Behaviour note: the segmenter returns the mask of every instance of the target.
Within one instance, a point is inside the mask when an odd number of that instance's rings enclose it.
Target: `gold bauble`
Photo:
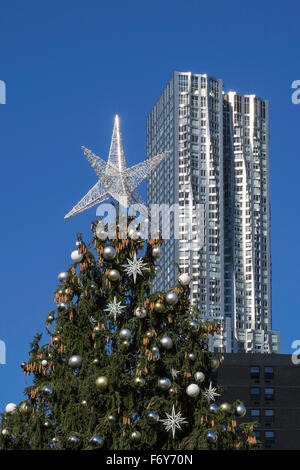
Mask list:
[[[139,387],[143,387],[145,384],[145,379],[141,377],[136,377],[134,380],[134,384]]]
[[[161,302],[157,301],[154,306],[154,310],[159,313],[162,313],[164,310],[164,306]]]
[[[108,386],[108,378],[105,376],[98,376],[95,382],[97,387],[101,389],[101,390],[105,390]]]
[[[114,269],[109,270],[108,279],[113,282],[116,282],[120,280],[121,278],[121,276],[118,270]]]

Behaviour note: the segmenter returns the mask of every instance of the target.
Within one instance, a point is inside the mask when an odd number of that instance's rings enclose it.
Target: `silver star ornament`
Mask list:
[[[165,413],[167,417],[166,419],[159,420],[164,424],[166,431],[172,430],[172,435],[174,440],[176,429],[182,430],[181,425],[184,424],[188,424],[188,421],[184,418],[182,416],[181,412],[175,413],[175,409],[174,405],[173,405],[171,414],[167,413]]]

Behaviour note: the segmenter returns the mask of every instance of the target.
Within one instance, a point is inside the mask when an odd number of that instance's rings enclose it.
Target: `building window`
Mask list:
[[[260,410],[256,409],[251,409],[250,411],[251,421],[255,421],[259,422],[260,420]]]
[[[266,409],[265,412],[265,424],[269,424],[274,423],[274,410],[270,409]]]
[[[273,400],[274,398],[274,388],[265,388],[265,400]]]
[[[252,387],[250,390],[250,399],[253,400],[260,400],[260,388],[256,387]]]
[[[253,378],[259,378],[260,376],[260,370],[259,366],[251,366],[250,369],[250,377]]]
[[[261,438],[261,431],[254,430],[254,434],[257,440],[260,440]]]
[[[269,366],[266,366],[264,369],[264,378],[267,379],[273,379],[274,377],[274,368]]]
[[[275,435],[274,431],[266,431],[265,434],[265,443],[274,443],[275,441]]]

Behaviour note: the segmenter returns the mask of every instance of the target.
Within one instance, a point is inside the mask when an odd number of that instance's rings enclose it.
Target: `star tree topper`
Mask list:
[[[127,207],[132,204],[138,204],[145,205],[136,187],[157,167],[157,165],[167,157],[168,151],[150,158],[129,168],[126,168],[125,156],[123,147],[118,114],[115,119],[108,160],[107,162],[100,158],[89,149],[82,147],[85,155],[97,175],[99,180],[90,190],[74,207],[64,218],[69,218],[109,199],[112,197],[118,201],[122,206]]]

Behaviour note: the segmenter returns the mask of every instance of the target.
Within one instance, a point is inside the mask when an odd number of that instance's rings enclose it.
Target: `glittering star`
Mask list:
[[[181,425],[184,424],[188,424],[188,420],[187,422],[185,418],[183,418],[181,412],[175,413],[175,409],[174,405],[173,405],[171,414],[165,413],[167,417],[166,419],[160,420],[163,424],[165,427],[166,431],[172,430],[172,435],[174,440],[176,428],[177,429],[182,430]]]
[[[215,401],[215,396],[220,396],[220,394],[216,393],[217,388],[216,387],[212,387],[212,382],[210,382],[209,387],[202,392],[205,397],[209,402],[211,401]]]
[[[117,316],[123,313],[123,309],[127,308],[125,307],[127,306],[122,306],[121,302],[117,302],[116,299],[116,297],[114,297],[114,300],[108,302],[108,306],[104,311],[108,312],[108,314],[114,317],[114,321],[116,322],[116,320]]]
[[[91,324],[94,326],[97,324],[97,320],[91,315],[89,318]]]
[[[113,133],[110,148],[108,160],[107,162],[102,159],[86,148],[82,147],[85,155],[97,175],[99,180],[90,190],[65,217],[66,219],[84,211],[112,197],[118,201],[122,206],[127,207],[133,204],[140,204],[144,206],[144,202],[136,188],[157,166],[160,162],[166,158],[169,153],[168,151],[150,158],[129,168],[126,167],[125,157],[119,123],[119,118],[116,114],[115,119]]]
[[[171,370],[171,375],[173,379],[173,380],[177,378],[177,375],[181,372],[173,368]]]
[[[144,262],[142,258],[138,259],[136,257],[136,253],[134,253],[134,257],[133,260],[127,258],[127,264],[122,265],[125,269],[126,274],[133,277],[134,283],[136,283],[136,279],[138,274],[142,276],[143,276],[142,270],[146,268],[148,264],[144,263]]]

